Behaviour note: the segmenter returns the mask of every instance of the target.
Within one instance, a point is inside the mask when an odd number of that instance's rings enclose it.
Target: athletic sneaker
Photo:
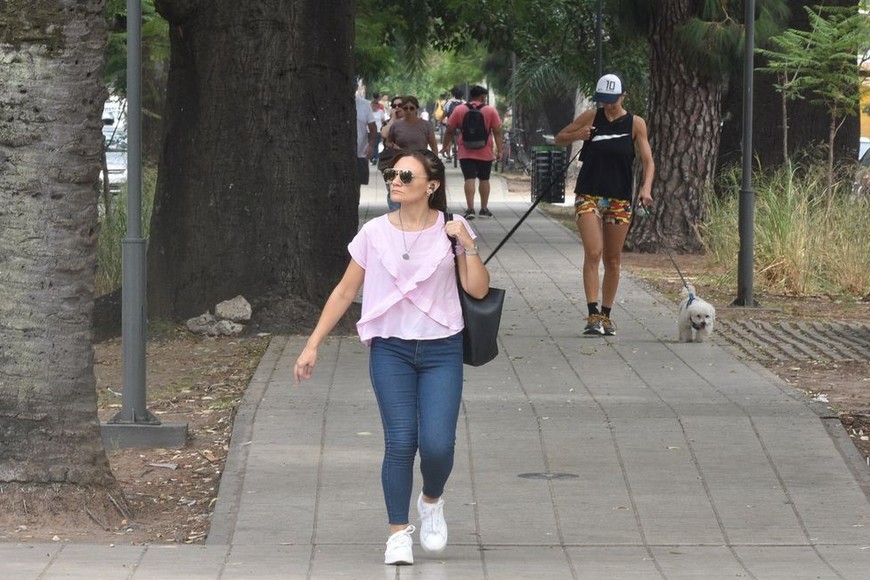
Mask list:
[[[441,553],[445,548],[447,543],[448,531],[443,512],[444,501],[441,497],[435,504],[425,503],[422,492],[418,498],[417,505],[418,512],[420,519],[420,542],[421,546],[425,552],[435,554]]]
[[[587,317],[587,323],[583,332],[584,335],[591,336],[602,336],[605,332],[603,326],[604,315],[597,314],[592,314]]]
[[[493,217],[493,215],[488,208],[481,208],[478,213],[479,217],[483,218],[484,217]]]
[[[612,336],[616,335],[616,326],[614,322],[606,315],[602,315],[601,326],[602,326],[603,334],[606,336]]]
[[[465,211],[464,216],[465,220],[471,220],[475,219],[475,213],[473,209],[469,208]]]
[[[413,542],[411,535],[416,529],[412,524],[403,529],[391,535],[386,542],[385,559],[384,563],[388,565],[411,565],[414,563],[412,550]]]

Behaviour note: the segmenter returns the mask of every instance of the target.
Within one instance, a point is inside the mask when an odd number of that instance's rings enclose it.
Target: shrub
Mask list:
[[[754,254],[755,258],[755,285],[767,292],[799,295],[826,294],[864,296],[870,291],[870,205],[850,198],[851,182],[845,178],[852,175],[851,171],[838,171],[844,178],[835,184],[831,194],[826,193],[827,169],[823,164],[787,164],[774,171],[767,172],[759,171],[753,176],[756,198]],[[706,198],[708,219],[702,230],[702,237],[714,262],[726,268],[729,283],[736,279],[739,244],[738,220],[740,167],[724,171],[718,189],[722,194],[711,194]]]

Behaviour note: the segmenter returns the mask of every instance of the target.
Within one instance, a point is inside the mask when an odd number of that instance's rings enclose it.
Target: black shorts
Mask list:
[[[358,158],[357,159],[357,175],[358,185],[367,185],[369,181],[370,164],[367,158]]]
[[[486,181],[490,179],[491,172],[493,161],[485,161],[473,159],[460,159],[459,162],[462,173],[465,180],[478,179],[482,181]]]

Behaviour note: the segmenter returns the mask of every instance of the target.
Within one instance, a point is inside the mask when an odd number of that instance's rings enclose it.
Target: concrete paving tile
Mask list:
[[[823,559],[830,563],[843,578],[852,579],[861,579],[866,578],[870,569],[870,545],[851,544],[839,546],[823,545],[817,546],[816,549]]]
[[[730,541],[739,544],[757,543],[770,544],[799,544],[807,541],[788,499],[748,418],[685,417],[683,423],[720,518]]]
[[[656,546],[651,549],[653,555],[665,578],[672,580],[695,580],[702,578],[706,580],[744,578],[750,577],[749,573],[733,552],[724,546],[678,546],[664,547]]]
[[[125,578],[132,575],[146,548],[141,546],[123,546],[69,544],[64,546],[53,562],[40,576],[40,580],[87,580]]]
[[[51,544],[0,544],[0,578],[18,579],[25,580],[36,579],[46,568],[61,549],[61,545]]]
[[[397,570],[395,566],[387,566],[383,564],[384,544],[376,543],[371,543],[366,545],[328,544],[318,544],[313,551],[310,578],[326,580],[382,580],[401,577],[401,572]]]
[[[842,458],[818,419],[782,418],[773,418],[755,424],[775,467],[783,481],[795,509],[799,514],[811,540],[823,544],[870,543],[870,504],[849,470],[844,467]]]
[[[566,549],[572,561],[579,580],[660,580],[664,577],[658,572],[652,559],[644,547],[612,546],[605,547],[570,547]]]
[[[736,546],[735,551],[748,570],[757,578],[787,578],[791,580],[809,580],[843,578],[850,577],[840,576],[811,546],[790,547]],[[853,577],[857,580],[862,577],[866,577],[866,573],[860,577]]]
[[[415,548],[415,564],[410,567],[404,567],[397,570],[397,578],[404,580],[408,579],[431,580],[484,580],[483,555],[477,546],[455,545],[450,544],[441,555],[428,555]]]
[[[302,545],[276,545],[271,543],[263,542],[261,537],[261,542],[257,545],[235,545],[231,548],[220,580],[294,580],[307,578],[313,549],[307,543]]]
[[[203,546],[170,545],[166,546],[149,546],[131,579],[136,580],[182,578],[188,580],[210,580],[218,577],[223,567],[225,558],[229,551],[229,546]]]
[[[561,547],[552,545],[545,545],[537,547],[523,546],[496,546],[488,545],[484,554],[487,574],[489,578],[518,580],[525,579],[531,580],[572,578],[575,574],[572,570],[573,562]]]

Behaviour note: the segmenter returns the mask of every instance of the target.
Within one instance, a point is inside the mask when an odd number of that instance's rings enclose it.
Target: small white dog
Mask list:
[[[714,306],[695,295],[695,288],[691,285],[682,289],[683,299],[679,305],[678,324],[679,342],[703,342],[704,338],[712,334],[716,315]]]

